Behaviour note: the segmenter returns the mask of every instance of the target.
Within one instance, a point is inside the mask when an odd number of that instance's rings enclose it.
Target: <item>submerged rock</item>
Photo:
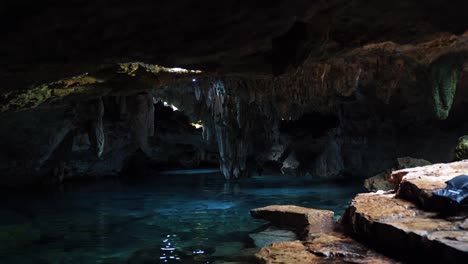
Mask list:
[[[215,247],[215,252],[211,255],[214,257],[232,256],[239,253],[244,247],[243,243],[239,242],[225,242]]]
[[[297,235],[293,232],[288,230],[280,229],[273,227],[268,227],[268,228],[262,231],[257,233],[249,234],[249,237],[253,240],[256,247],[264,247],[269,245],[275,242],[278,242],[293,241],[297,239]]]

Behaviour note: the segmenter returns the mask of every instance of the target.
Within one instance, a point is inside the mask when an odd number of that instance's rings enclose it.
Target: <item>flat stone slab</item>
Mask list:
[[[437,164],[421,167],[406,169],[393,172],[391,178],[394,183],[399,184],[399,187],[397,193],[397,197],[410,201],[416,204],[426,210],[437,210],[436,203],[433,198],[433,192],[446,187],[445,182],[454,178],[462,174],[468,174],[468,160],[467,160],[445,164]]]
[[[289,263],[300,264],[321,263],[322,258],[308,251],[301,241],[294,241],[292,242],[282,242],[274,243],[267,247],[261,249],[255,256],[258,263],[265,264],[270,264]]]
[[[326,210],[319,210],[313,209],[290,205],[273,205],[265,207],[250,210],[252,217],[269,221],[276,226],[293,229],[299,232],[306,231],[310,234],[311,233],[330,232],[334,227],[334,212]]]
[[[310,240],[304,242],[299,241],[275,243],[263,249],[255,255],[258,262],[267,264],[280,263],[308,264],[315,263],[385,263],[397,263],[397,262],[381,255],[350,238],[336,233],[321,234]]]
[[[405,200],[399,199],[390,194],[371,194],[360,194],[354,199],[341,220],[343,226],[346,232],[382,250],[388,255],[407,259],[413,261],[435,263],[468,263],[468,221],[466,217],[438,218],[437,213],[425,212],[412,203]]]

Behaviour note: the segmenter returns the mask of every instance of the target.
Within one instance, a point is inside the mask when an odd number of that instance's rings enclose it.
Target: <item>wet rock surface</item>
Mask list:
[[[464,263],[468,258],[468,248],[467,231],[463,228],[464,218],[447,219],[441,218],[435,213],[429,213],[419,209],[412,203],[394,197],[394,195],[362,194],[356,197],[342,220],[345,230],[350,234],[361,239],[371,245],[396,258],[423,261],[434,263]]]
[[[265,264],[282,263],[321,263],[318,262],[321,258],[310,252],[306,250],[306,248],[301,241],[295,241],[293,242],[283,242],[275,243],[269,247],[263,248],[260,252],[255,255],[259,263]]]
[[[466,229],[467,213],[461,210],[458,216],[447,216],[441,212],[444,208],[436,208],[432,192],[446,187],[445,181],[467,172],[467,161],[446,164],[436,164],[427,166],[396,171],[392,175],[393,179],[401,182],[397,194],[361,194],[356,197],[341,220],[341,223],[349,234],[364,241],[369,245],[376,247],[393,257],[415,261],[423,261],[433,263],[462,263],[468,261],[468,233]]]
[[[468,213],[463,209],[455,215],[447,215],[440,211],[436,211],[444,208],[429,207],[433,191],[444,188],[447,180],[468,172],[467,161],[462,161],[446,164],[436,164],[401,170],[393,172],[392,179],[401,181],[396,195],[392,193],[372,193],[358,194],[354,199],[340,220],[335,230],[322,230],[321,232],[311,233],[300,241],[274,243],[264,248],[255,255],[259,263],[291,263],[289,259],[299,263],[396,263],[400,261],[435,263],[463,263],[468,261]],[[407,159],[399,159],[402,164],[415,165]],[[264,210],[271,214],[275,206],[271,206],[269,210]],[[381,254],[397,259],[396,260],[386,257]]]
[[[264,244],[262,249],[255,256],[258,263],[341,263],[345,262],[358,263],[396,263],[396,262],[379,254],[349,237],[334,231],[335,224],[333,220],[333,212],[328,211],[311,209],[294,206],[269,206],[267,207],[255,209],[251,211],[253,217],[270,221],[275,225],[285,227],[294,228],[301,236],[302,241],[290,241],[291,237],[276,237],[278,242],[271,240]]]
[[[323,234],[307,242],[299,241],[274,243],[270,246],[264,248],[258,253],[254,255],[259,263],[266,263],[270,264],[277,263],[296,263],[300,264],[313,263],[387,263],[398,263],[398,262],[386,257],[351,239],[340,234]]]
[[[292,241],[297,240],[297,235],[292,231],[281,229],[279,229],[273,226],[271,226],[264,230],[256,233],[250,234],[249,233],[249,237],[254,241],[255,246],[260,248],[265,247],[275,242],[279,242]]]

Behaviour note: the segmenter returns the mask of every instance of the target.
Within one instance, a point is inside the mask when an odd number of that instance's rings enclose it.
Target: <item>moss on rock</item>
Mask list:
[[[468,159],[468,135],[466,135],[459,138],[459,141],[455,149],[455,159],[457,160],[461,160]]]
[[[441,120],[448,118],[450,112],[457,87],[463,61],[459,58],[462,58],[456,54],[452,54],[440,58],[433,63],[430,68],[432,91],[434,102],[435,113],[437,118]]]
[[[25,91],[16,93],[11,93],[4,95],[2,99],[6,102],[0,109],[0,112],[4,112],[10,110],[17,110],[22,109],[33,108],[39,105],[51,97],[51,91],[47,85],[42,85],[33,89]]]

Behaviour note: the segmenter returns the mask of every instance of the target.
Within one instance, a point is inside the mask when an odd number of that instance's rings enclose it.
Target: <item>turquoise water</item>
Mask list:
[[[338,215],[342,213],[352,197],[363,189],[360,184],[330,184],[313,182],[305,179],[282,176],[269,176],[255,177],[236,183],[226,183],[221,175],[214,171],[170,171],[156,179],[133,183],[110,181],[83,185],[65,186],[62,191],[36,193],[2,192],[0,205],[0,263],[72,263],[222,263],[226,261],[247,261],[256,250],[248,235],[266,223],[250,218],[249,209],[274,204],[291,204],[335,211]]]

